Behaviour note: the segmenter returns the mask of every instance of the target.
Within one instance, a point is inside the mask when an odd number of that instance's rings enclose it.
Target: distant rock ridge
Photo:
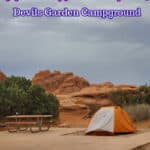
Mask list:
[[[61,73],[60,71],[56,71],[52,72],[48,70],[44,70],[37,73],[35,75],[32,80],[32,84],[38,84],[42,86],[46,91],[46,92],[50,92],[56,95],[59,100],[60,104],[62,110],[66,110],[68,111],[80,109],[86,109],[88,105],[92,104],[96,104],[101,106],[105,106],[112,105],[112,103],[110,99],[109,100],[109,95],[111,92],[118,91],[127,91],[131,93],[135,93],[138,91],[138,87],[133,85],[125,85],[127,84],[115,85],[110,82],[106,82],[95,84],[90,84],[87,80],[82,77],[75,75],[71,72],[69,72]]]
[[[37,73],[36,73],[32,80],[32,84],[38,84],[42,86],[47,92],[51,92],[55,94],[66,94],[71,93],[78,92],[83,88],[88,87],[90,85],[89,82],[82,77],[77,76],[72,73],[73,72],[69,72],[61,73],[60,71],[56,71],[52,72],[48,70],[43,70],[45,71],[41,71]]]

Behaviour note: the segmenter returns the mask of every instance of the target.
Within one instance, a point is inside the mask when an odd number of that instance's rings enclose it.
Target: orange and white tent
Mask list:
[[[92,119],[86,132],[86,134],[92,134],[92,133],[97,135],[101,135],[106,134],[106,136],[108,132],[108,134],[123,133],[134,133],[136,131],[135,127],[134,127],[131,119],[128,114],[124,110],[117,106],[111,106],[109,107],[103,107],[96,113]]]

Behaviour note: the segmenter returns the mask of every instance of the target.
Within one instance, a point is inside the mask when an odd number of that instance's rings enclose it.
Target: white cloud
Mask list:
[[[150,54],[149,47],[150,46],[149,39],[150,32],[149,28],[150,24],[150,13],[149,4],[144,1],[134,0],[136,1],[127,0],[121,3],[116,3],[118,2],[107,0],[103,1],[91,0],[77,1],[61,2],[46,0],[24,0],[18,3],[12,2],[7,3],[3,1],[0,5],[0,57],[0,70],[4,70],[8,74],[22,75],[30,77],[37,71],[41,69],[53,69],[51,70],[59,69],[63,71],[73,71],[82,76],[86,76],[91,82],[97,82],[109,80],[118,83],[126,82],[128,83],[143,84],[149,81],[150,72],[148,72],[148,67],[150,62],[149,58]],[[91,8],[131,8],[142,7],[143,13],[144,13],[142,18],[119,18],[112,20],[104,20],[97,18],[31,18],[33,17],[25,18],[13,18],[11,13],[14,6],[25,8],[36,7],[44,8],[45,7],[61,8],[66,7],[79,9],[84,6]]]

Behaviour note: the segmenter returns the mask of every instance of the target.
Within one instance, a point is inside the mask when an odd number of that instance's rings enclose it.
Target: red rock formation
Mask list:
[[[0,80],[4,80],[6,77],[6,75],[2,72],[0,70]]]
[[[107,88],[112,87],[115,85],[113,83],[109,82],[102,82],[104,83],[95,84],[91,84],[91,86],[96,87],[109,87]]]
[[[42,86],[47,92],[51,92],[57,94],[66,94],[75,92],[79,92],[81,89],[89,86],[89,82],[84,79],[84,78],[77,76],[70,72],[64,73],[62,73],[58,71],[51,72],[48,70],[43,70],[45,71],[41,71],[36,74],[35,75],[32,80],[32,84],[38,84]]]
[[[123,90],[125,91],[136,92],[138,89],[138,87],[134,85],[129,85],[121,84],[123,85],[118,85],[115,87],[119,90]]]
[[[90,85],[88,81],[81,77],[77,76],[70,72],[64,73],[62,73],[58,71],[51,72],[48,70],[44,70],[46,71],[41,71],[36,74],[35,75],[32,80],[32,84],[40,84],[47,92],[51,92],[57,95],[58,98],[61,106],[61,110],[65,109],[66,110],[71,110],[84,109],[90,104],[94,104],[102,106],[107,105],[112,105],[112,101],[108,98],[110,98],[110,93],[116,91],[128,91],[132,93],[136,93],[139,89],[135,86],[131,85],[114,85],[114,84],[110,82],[106,82],[97,84],[92,84]]]
[[[82,89],[79,92],[73,93],[72,94],[68,96],[70,98],[67,98],[67,95],[65,99],[64,97],[64,100],[72,101],[70,102],[80,105],[86,105],[93,104],[102,106],[111,105],[112,105],[112,102],[110,98],[110,94],[113,92],[118,91],[127,91],[131,93],[132,94],[133,92],[133,94],[138,92],[138,87],[131,85],[114,85],[111,83],[105,82],[107,83],[95,84],[90,86]],[[63,106],[63,103],[62,104]]]

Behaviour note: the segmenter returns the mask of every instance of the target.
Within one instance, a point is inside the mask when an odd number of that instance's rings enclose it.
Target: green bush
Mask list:
[[[124,106],[125,105],[143,104],[144,103],[150,104],[150,86],[144,87],[146,86],[143,86],[138,89],[140,90],[135,93],[133,93],[126,91],[118,91],[112,92],[109,96],[109,97],[112,101],[114,105]]]
[[[141,86],[140,85],[139,89],[141,92],[148,93],[150,92],[150,86],[146,84]]]
[[[144,86],[140,86],[139,89],[139,90],[142,94],[142,100],[146,103],[150,104],[150,86],[146,85],[142,85]]]
[[[114,91],[116,92],[112,92],[109,96],[109,97],[112,101],[114,105],[122,106],[135,104],[139,104],[143,103],[143,99],[142,101],[141,96],[140,92],[139,92],[135,94],[135,93],[133,94],[127,91]]]
[[[23,77],[16,77],[12,76],[7,78],[3,81],[0,81],[0,117],[6,116],[9,115],[15,115],[17,111],[20,114],[30,114],[28,115],[37,114],[51,114],[56,117],[59,115],[59,103],[57,99],[54,95],[50,94],[46,94],[44,89],[38,85],[34,85],[34,86],[31,85],[31,81]]]
[[[145,120],[150,119],[150,105],[146,104],[139,104],[135,105],[125,106],[123,108],[126,110],[135,122],[141,121]]]

